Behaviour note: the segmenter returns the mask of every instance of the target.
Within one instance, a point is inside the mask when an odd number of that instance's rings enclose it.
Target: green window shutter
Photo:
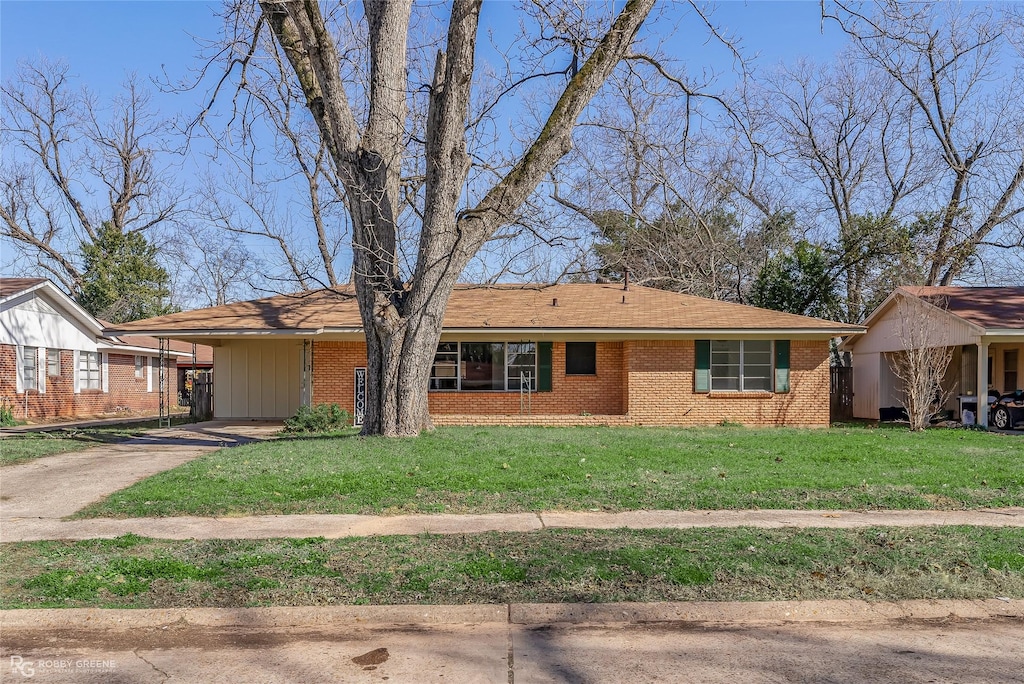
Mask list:
[[[775,393],[788,393],[790,390],[790,340],[775,340]]]
[[[552,391],[552,342],[538,342],[538,391],[543,392],[548,392]]]
[[[711,344],[710,340],[695,340],[695,361],[694,384],[694,392],[699,393],[705,393],[710,392],[711,378]]]

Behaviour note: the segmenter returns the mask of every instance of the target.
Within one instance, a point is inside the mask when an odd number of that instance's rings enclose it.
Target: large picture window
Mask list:
[[[101,390],[100,352],[80,352],[79,357],[79,387],[84,390],[90,389]]]
[[[711,391],[772,391],[772,342],[768,340],[712,340],[711,345]]]
[[[524,377],[531,392],[537,390],[537,345],[533,342],[506,343],[502,342],[441,342],[438,346],[431,372],[429,383],[429,390],[494,391],[519,391]]]

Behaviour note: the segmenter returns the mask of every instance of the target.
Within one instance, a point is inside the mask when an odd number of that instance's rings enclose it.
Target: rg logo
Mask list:
[[[19,655],[10,655],[10,667],[13,672],[18,672],[24,677],[33,677],[35,673],[32,661],[25,661],[23,657]]]

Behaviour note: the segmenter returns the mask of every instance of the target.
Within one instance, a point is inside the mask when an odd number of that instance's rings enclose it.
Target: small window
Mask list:
[[[566,375],[596,375],[596,342],[566,342]]]
[[[23,385],[26,390],[38,388],[37,372],[38,354],[38,348],[25,346],[23,353]]]
[[[429,385],[429,390],[458,390],[458,379],[459,355],[457,342],[441,342],[438,347],[432,367]]]
[[[60,370],[60,349],[47,349],[47,374],[52,377],[59,377],[61,373]]]
[[[144,378],[145,357],[140,355],[135,355],[135,377],[138,379]]]
[[[93,389],[97,390],[101,389],[100,352],[81,352],[79,356],[79,385],[81,389]]]

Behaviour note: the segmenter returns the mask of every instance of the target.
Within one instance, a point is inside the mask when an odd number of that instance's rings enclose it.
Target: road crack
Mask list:
[[[165,681],[166,680],[170,679],[170,675],[166,672],[159,668],[153,663],[148,660],[139,653],[137,648],[133,652],[137,657],[163,676]]]

